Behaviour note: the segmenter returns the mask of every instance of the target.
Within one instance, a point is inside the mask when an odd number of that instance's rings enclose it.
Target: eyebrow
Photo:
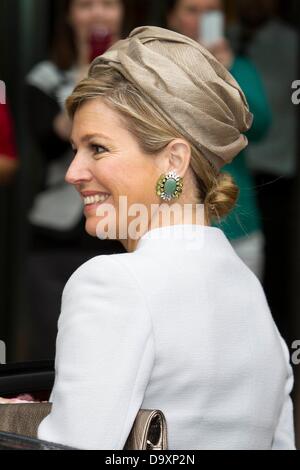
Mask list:
[[[107,136],[101,133],[96,133],[92,134],[87,134],[80,139],[81,142],[84,143],[85,143],[93,139],[98,137],[103,138],[107,140],[109,140],[111,139]],[[72,138],[70,138],[70,141],[71,145],[74,145],[74,142]]]

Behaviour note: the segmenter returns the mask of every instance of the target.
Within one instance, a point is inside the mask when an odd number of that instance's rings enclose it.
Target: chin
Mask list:
[[[89,236],[96,237],[100,240],[108,240],[108,239],[112,240],[116,240],[116,237],[107,237],[107,233],[103,233],[103,237],[102,235],[99,231],[98,226],[99,222],[99,218],[95,217],[90,217],[86,219],[85,229]]]
[[[85,229],[88,234],[89,235],[93,237],[97,237],[97,222],[94,218],[94,221],[93,218],[89,218],[86,220]]]

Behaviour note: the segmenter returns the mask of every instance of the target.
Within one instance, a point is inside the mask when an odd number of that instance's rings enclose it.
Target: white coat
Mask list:
[[[191,225],[174,225],[150,230],[140,238],[135,252],[96,256],[79,267],[68,280],[63,291],[56,346],[55,381],[50,400],[53,404],[52,411],[41,423],[38,429],[39,438],[84,449],[123,449],[139,408],[160,409],[165,415],[168,428],[169,449],[295,449],[293,414],[293,407],[290,395],[293,385],[293,375],[286,344],[280,335],[272,317],[260,282],[237,255],[221,229],[209,226]]]

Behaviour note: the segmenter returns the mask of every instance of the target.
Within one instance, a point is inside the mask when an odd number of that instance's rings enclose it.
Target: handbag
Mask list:
[[[18,440],[18,436],[21,437],[32,438],[26,440],[22,439],[19,441],[23,443],[33,444],[37,441],[42,441],[37,438],[37,430],[40,423],[51,411],[52,403],[28,403],[4,404],[0,405],[0,447],[1,445],[1,438]],[[167,437],[165,417],[160,410],[156,410],[140,409],[138,412],[130,433],[124,446],[124,450],[162,450],[167,449]],[[4,436],[7,432],[11,436]],[[41,444],[45,447],[45,441]],[[56,445],[52,442],[51,447]],[[60,448],[67,447],[59,445]],[[41,445],[37,442],[35,444]]]
[[[51,411],[52,403],[46,402],[0,404],[0,448],[31,449],[50,450],[48,449],[66,450],[75,448],[37,439],[37,430],[40,423]],[[54,382],[54,361],[35,361],[27,363],[0,365],[0,396],[6,395],[10,396],[26,392],[41,397],[47,392],[51,389]],[[164,450],[168,449],[167,438],[167,425],[165,417],[162,411],[157,409],[139,409],[129,435],[124,446],[123,450]]]

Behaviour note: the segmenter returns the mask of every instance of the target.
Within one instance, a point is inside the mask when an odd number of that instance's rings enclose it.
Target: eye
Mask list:
[[[91,148],[95,154],[101,154],[106,152],[109,150],[105,147],[97,144],[91,144]]]
[[[73,155],[75,158],[76,152],[77,154],[77,149],[76,149],[72,147],[72,149],[71,147]]]

